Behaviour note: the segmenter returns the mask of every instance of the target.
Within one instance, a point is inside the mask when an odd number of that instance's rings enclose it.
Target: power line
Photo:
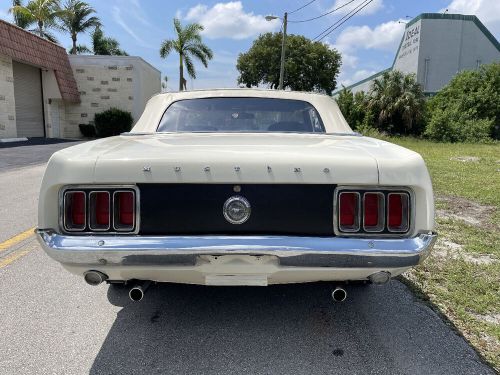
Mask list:
[[[323,31],[315,37],[312,39],[315,40],[320,41],[330,34],[332,32],[342,25],[368,5],[374,0],[363,0],[360,4],[353,9],[337,21]]]
[[[323,17],[332,13],[342,8],[355,1],[356,0],[351,0],[346,3],[326,13],[320,15],[316,17],[311,18],[302,20],[290,20],[287,22],[294,23],[300,23],[312,21]]]
[[[361,11],[364,8],[370,4],[373,0],[371,0],[369,1],[353,14],[334,28],[331,30],[326,34],[321,37],[321,38],[317,40],[320,41],[330,34],[346,22],[351,18]]]
[[[288,14],[291,14],[296,12],[306,7],[316,1],[317,0],[312,0],[310,1],[304,5],[294,10],[295,11],[288,12]]]
[[[338,20],[331,25],[325,29],[319,34],[313,38],[313,40],[317,39],[321,37],[345,19],[352,14],[368,1],[369,0],[362,0],[360,4],[359,4],[354,8],[352,9]]]

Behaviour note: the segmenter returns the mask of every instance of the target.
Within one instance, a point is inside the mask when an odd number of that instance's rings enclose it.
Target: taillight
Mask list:
[[[400,235],[410,231],[411,223],[411,197],[410,193],[404,189],[399,190],[391,187],[385,188],[376,187],[371,189],[369,187],[359,188],[348,188],[336,190],[336,220],[334,226],[335,232],[338,236],[343,234],[350,235],[358,234],[363,235],[373,234],[382,235]]]
[[[384,197],[383,193],[377,192],[369,192],[364,194],[363,203],[363,227],[365,231],[370,232],[378,232],[383,231],[384,227]]]
[[[64,204],[63,208],[64,212],[64,226],[66,230],[71,231],[84,231],[86,224],[86,196],[84,192],[78,191],[74,191],[70,192],[66,192],[64,196]]]
[[[407,193],[389,193],[388,196],[387,212],[388,230],[391,232],[404,232],[408,231],[409,227],[409,197]]]
[[[114,193],[114,208],[115,212],[114,217],[114,223],[115,229],[120,231],[127,230],[131,230],[134,228],[135,214],[135,196],[134,192],[130,191],[118,191]]]
[[[110,229],[110,193],[107,191],[92,191],[90,194],[90,229],[97,231],[104,231]]]
[[[61,217],[61,228],[65,231],[88,233],[97,232],[109,233],[116,232],[134,232],[137,227],[138,198],[138,191],[135,187],[107,186],[97,186],[93,187],[87,186],[69,186],[61,191],[62,196]]]
[[[339,194],[339,230],[346,232],[354,232],[358,231],[360,226],[359,223],[360,194],[356,192],[343,192]]]

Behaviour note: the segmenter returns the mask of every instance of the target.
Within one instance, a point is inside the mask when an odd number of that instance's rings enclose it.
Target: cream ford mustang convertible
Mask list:
[[[421,155],[390,143],[362,136],[352,131],[332,97],[318,94],[265,90],[233,89],[159,94],[150,100],[143,114],[130,133],[85,143],[57,152],[50,159],[44,176],[39,199],[38,239],[49,256],[94,286],[102,282],[132,285],[131,298],[139,300],[150,281],[217,285],[264,285],[286,283],[364,280],[380,284],[423,261],[435,242],[433,192],[428,172]],[[335,289],[334,299],[346,298],[344,289]]]

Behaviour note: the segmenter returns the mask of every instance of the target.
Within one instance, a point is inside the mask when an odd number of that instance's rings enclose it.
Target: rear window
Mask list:
[[[312,133],[324,133],[325,129],[318,113],[312,105],[306,102],[298,100],[263,98],[229,98],[209,98],[181,100],[173,103],[168,107],[161,119],[157,132],[289,132]]]

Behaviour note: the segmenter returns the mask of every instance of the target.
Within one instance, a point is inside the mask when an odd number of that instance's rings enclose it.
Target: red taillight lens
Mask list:
[[[408,194],[404,193],[389,193],[388,196],[388,230],[392,232],[406,232],[409,228],[409,198]]]
[[[94,191],[90,193],[90,230],[108,230],[110,227],[110,196],[109,192],[105,191]]]
[[[84,192],[67,192],[64,197],[64,218],[65,216],[64,225],[66,230],[74,231],[77,230],[84,230],[86,222],[86,197]]]
[[[115,226],[117,230],[131,230],[134,228],[135,214],[135,196],[134,192],[128,191],[121,191],[115,193]]]
[[[347,232],[355,232],[359,230],[359,193],[355,192],[343,192],[339,194],[339,214],[339,230]]]
[[[127,225],[133,225],[134,207],[134,194],[130,192],[119,193],[119,220],[120,224]]]
[[[373,193],[365,193],[364,196],[363,206],[364,217],[363,215],[364,230],[370,232],[379,232],[383,230],[384,226],[384,195],[381,193],[375,192]]]
[[[110,219],[109,214],[109,193],[105,192],[103,193],[96,193],[96,223],[99,225],[104,225],[109,226]]]

